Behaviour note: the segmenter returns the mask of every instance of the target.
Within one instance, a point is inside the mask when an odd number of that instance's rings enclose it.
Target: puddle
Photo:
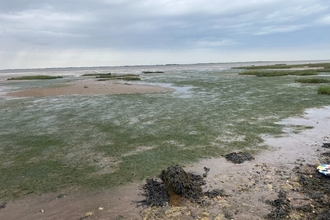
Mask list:
[[[168,83],[147,83],[148,85],[152,85],[161,87],[170,88],[176,90],[172,93],[177,96],[183,98],[188,98],[192,97],[192,94],[191,89],[196,88],[193,86],[181,86],[183,87],[177,86],[172,85],[174,84]]]
[[[285,119],[279,122],[277,122],[277,124],[288,125],[297,125],[310,126],[314,126],[319,123],[324,121],[324,119],[330,119],[330,106],[325,106],[327,107],[319,108],[313,108],[305,110],[305,112],[303,116],[299,117],[294,117]]]

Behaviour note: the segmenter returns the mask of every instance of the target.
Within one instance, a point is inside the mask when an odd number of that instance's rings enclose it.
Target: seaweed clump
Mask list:
[[[205,195],[208,197],[212,199],[220,196],[221,197],[226,197],[229,195],[226,195],[224,190],[222,189],[213,189],[213,190],[205,192]]]
[[[138,202],[144,205],[151,206],[166,206],[169,200],[169,195],[166,189],[163,184],[154,179],[148,179],[147,178],[146,183],[142,188],[143,192],[142,194],[146,199],[142,201]]]
[[[306,167],[296,167],[295,169],[299,176],[299,183],[301,184],[303,191],[310,199],[310,207],[312,207],[312,212],[308,212],[308,210],[305,210],[305,214],[308,215],[311,213],[313,214],[310,218],[319,219],[330,219],[329,204],[330,200],[329,196],[330,192],[330,180],[329,176],[326,176],[321,174],[315,170],[315,166],[311,165],[306,165]]]
[[[205,172],[202,176],[194,173],[189,172],[185,172],[182,167],[177,165],[169,167],[165,170],[163,170],[159,176],[161,181],[154,179],[147,179],[145,184],[142,188],[143,192],[142,195],[146,197],[146,199],[138,202],[139,204],[149,206],[166,206],[167,204],[176,206],[180,204],[184,199],[188,200],[192,202],[202,203],[202,199],[205,195],[211,198],[224,195],[223,190],[213,190],[210,192],[203,193],[202,186],[206,184],[204,179],[207,175],[210,169],[205,167],[204,168]]]
[[[291,210],[290,201],[289,201],[285,192],[286,191],[280,190],[280,192],[278,194],[278,199],[273,200],[275,201],[270,201],[268,200],[265,202],[275,207],[273,211],[266,216],[266,219],[271,219],[269,220],[278,219],[286,219],[289,214]]]
[[[167,170],[163,170],[160,176],[166,188],[170,195],[173,193],[195,202],[199,200],[204,194],[202,190],[201,186],[206,184],[203,177],[199,175],[191,173],[186,173],[181,167],[177,165],[178,166],[172,166],[167,168]]]
[[[231,153],[227,154],[226,153],[225,158],[228,160],[234,163],[239,164],[245,162],[243,161],[248,161],[256,159],[253,156],[248,153],[244,152],[240,152],[236,153],[237,152],[233,152]]]

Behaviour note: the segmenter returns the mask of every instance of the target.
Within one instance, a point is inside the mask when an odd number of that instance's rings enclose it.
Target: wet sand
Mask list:
[[[81,80],[73,82],[64,84],[60,84],[56,86],[44,88],[34,89],[29,89],[15,92],[11,92],[6,94],[7,96],[18,97],[44,97],[51,96],[74,95],[93,95],[116,94],[124,94],[145,93],[149,93],[164,92],[173,91],[173,89],[163,87],[144,84],[139,84],[128,82],[124,82],[116,80],[107,81],[85,80]]]
[[[330,121],[330,108],[322,108],[318,109],[308,109],[302,117],[286,119],[280,123],[298,125],[313,126],[313,128],[304,130],[299,134],[289,129],[283,137],[276,138],[270,137],[264,137],[266,144],[273,148],[255,156],[255,160],[245,162],[241,164],[234,164],[223,158],[206,159],[184,168],[187,171],[192,171],[203,174],[203,166],[211,169],[206,180],[207,184],[204,189],[205,191],[217,188],[224,189],[228,197],[220,197],[209,200],[206,208],[196,204],[185,203],[180,207],[168,207],[157,209],[149,209],[137,208],[134,202],[142,199],[139,188],[144,182],[139,182],[112,190],[106,190],[98,192],[87,192],[79,190],[70,190],[53,194],[47,194],[39,196],[32,196],[24,199],[8,202],[6,208],[0,209],[0,214],[3,219],[32,219],[78,219],[84,217],[88,211],[94,214],[86,219],[141,219],[148,215],[150,219],[220,219],[231,218],[237,220],[242,219],[262,219],[272,210],[271,206],[266,204],[266,200],[275,200],[280,189],[288,190],[291,201],[298,201],[305,196],[297,190],[300,186],[292,169],[296,166],[301,166],[305,164],[318,164],[317,158],[324,150],[321,146],[324,141],[329,141],[330,132],[328,128]],[[57,198],[61,193],[65,194],[65,197]],[[101,206],[104,210],[98,210]]]

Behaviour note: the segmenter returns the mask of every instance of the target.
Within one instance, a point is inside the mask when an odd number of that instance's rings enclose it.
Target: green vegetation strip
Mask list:
[[[98,81],[116,80],[120,79],[121,80],[127,80],[125,81],[134,80],[140,80],[142,79],[138,76],[133,74],[128,74],[124,75],[110,76],[99,76],[95,77],[98,78]]]
[[[330,86],[323,86],[325,87],[320,87],[318,90],[318,94],[323,94],[330,95]]]
[[[105,76],[103,77],[111,76],[111,73],[87,73],[89,74],[84,74],[81,76],[97,76],[95,77],[100,76]]]
[[[330,80],[326,79],[314,78],[305,78],[301,79],[296,79],[295,82],[304,83],[330,83]]]
[[[268,69],[282,69],[299,68],[303,68],[307,67],[316,68],[323,68],[327,70],[328,72],[330,69],[330,63],[317,63],[313,64],[300,64],[290,65],[282,64],[266,65],[254,66],[236,67],[231,68],[234,69],[242,69],[251,70]],[[319,69],[316,71],[323,71],[323,69]]]
[[[94,73],[90,74],[85,74],[81,76],[95,76],[98,80],[99,81],[115,80],[119,80],[118,79],[129,81],[132,80],[141,80],[141,79],[138,75],[132,74],[114,75],[113,75],[110,73],[104,73],[106,74],[98,73]]]
[[[166,73],[163,71],[142,71],[142,73],[146,74],[159,73]]]
[[[290,75],[301,76],[314,75],[318,75],[318,72],[315,70],[300,70],[292,71],[286,70],[288,71],[246,71],[238,74],[241,75],[254,75],[259,77],[263,77],[280,76],[286,76]]]
[[[27,76],[17,77],[7,79],[9,80],[42,80],[53,79],[64,78],[61,76],[54,76],[40,75],[36,75],[34,76]]]

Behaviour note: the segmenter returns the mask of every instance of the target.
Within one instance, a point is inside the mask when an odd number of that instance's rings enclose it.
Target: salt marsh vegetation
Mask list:
[[[304,83],[330,83],[330,80],[329,79],[319,78],[305,78],[301,79],[296,79],[295,82]]]
[[[265,70],[248,70],[250,71],[241,72],[240,75],[254,75],[260,77],[265,77],[282,76],[286,76],[290,75],[299,76],[318,75],[318,72],[315,70],[295,70],[297,71],[289,70],[271,70],[273,71]]]
[[[53,79],[64,78],[61,76],[55,76],[39,75],[33,75],[31,76],[26,76],[18,77],[8,78],[8,80],[44,80]]]
[[[318,89],[318,94],[323,94],[330,95],[330,86],[323,86]]]
[[[128,94],[85,96],[68,96],[36,98],[17,98],[13,99],[1,97],[0,114],[0,173],[1,177],[0,192],[0,199],[17,198],[30,194],[37,194],[72,188],[89,189],[110,188],[155,175],[168,166],[179,165],[195,162],[202,158],[218,157],[235,150],[245,151],[253,154],[268,147],[263,144],[262,135],[281,135],[283,126],[275,123],[281,119],[303,113],[303,109],[330,105],[330,99],[326,96],[317,95],[317,85],[300,86],[295,82],[296,76],[278,77],[249,77],[238,75],[239,70],[212,70],[204,72],[191,69],[187,70],[182,69],[164,74],[148,74],[143,79],[143,83],[165,84],[180,88],[190,95],[184,95],[180,92],[145,94]],[[21,86],[25,88],[29,87],[50,86],[46,83],[31,82],[20,84],[15,82],[12,91]]]

